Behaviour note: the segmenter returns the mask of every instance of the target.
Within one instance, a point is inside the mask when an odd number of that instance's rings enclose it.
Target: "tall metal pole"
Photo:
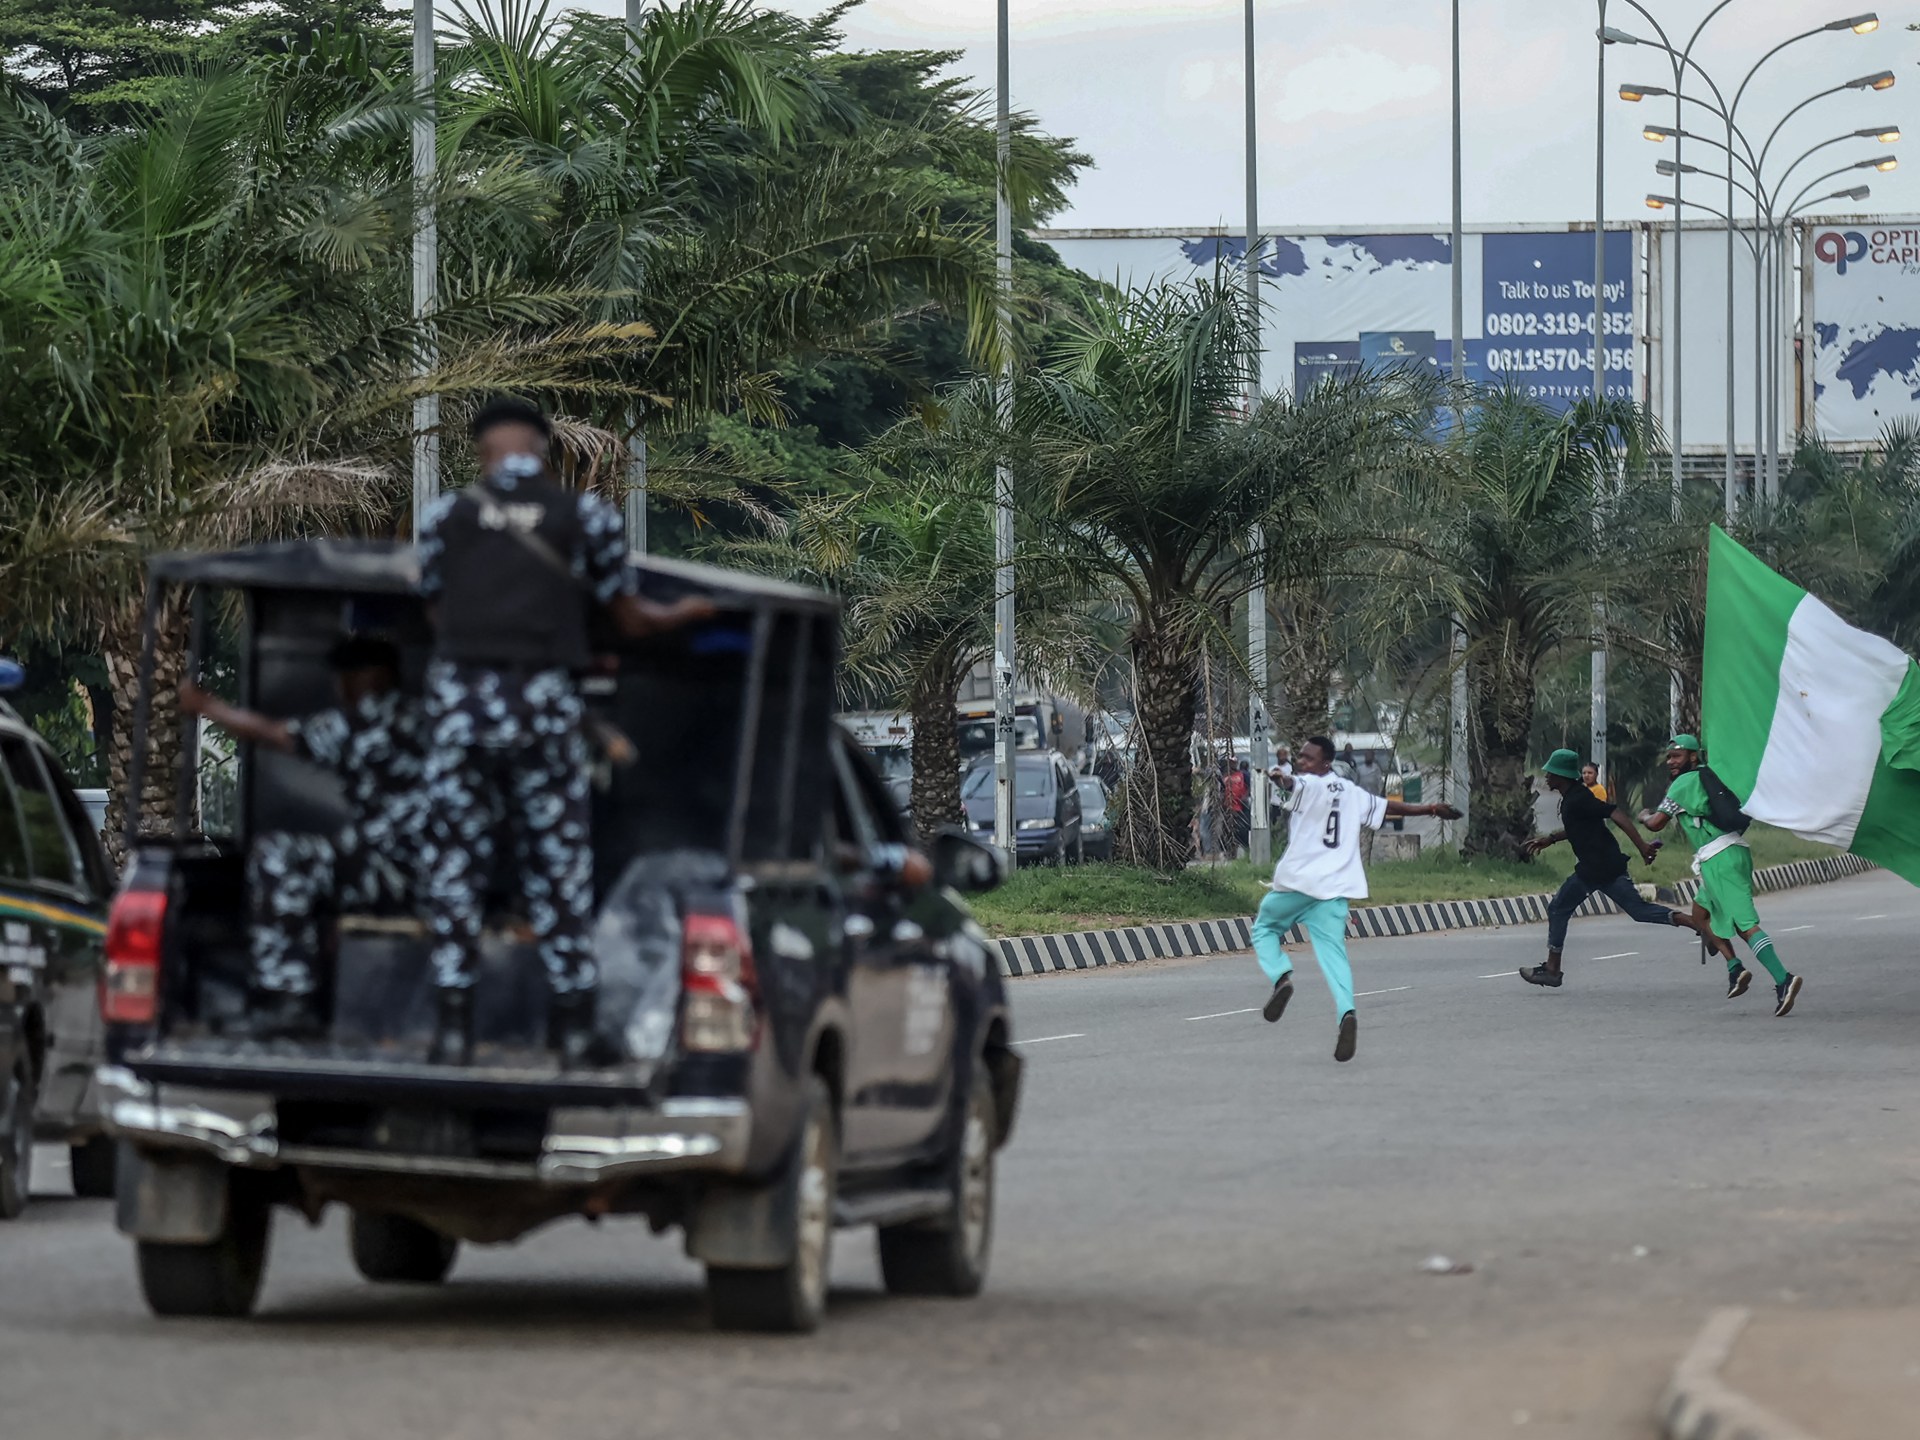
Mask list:
[[[1452,187],[1451,276],[1452,376],[1456,390],[1456,431],[1465,429],[1465,408],[1461,395],[1465,383],[1462,83],[1461,0],[1452,0]],[[1466,665],[1466,637],[1460,614],[1454,613],[1450,626],[1449,784],[1446,799],[1463,813],[1458,835],[1464,844],[1470,780],[1470,760],[1468,735],[1469,693]],[[1442,822],[1443,843],[1451,844],[1454,837],[1451,822]]]
[[[412,259],[412,312],[416,323],[426,322],[437,309],[437,219],[432,197],[436,171],[435,37],[433,0],[413,0],[413,70],[416,92],[425,112],[413,122],[412,141],[415,202]],[[439,396],[422,393],[414,402],[412,522],[414,535],[418,537],[427,509],[440,490]],[[437,346],[424,326],[415,374],[426,376],[437,366]]]
[[[996,802],[995,807],[995,840],[1010,870],[1017,862],[1015,819],[1015,643],[1013,478],[1010,465],[1003,458],[996,468],[995,556],[996,560],[994,662],[996,736],[995,741]],[[1011,149],[1009,0],[997,0],[997,148],[996,221],[997,275],[996,342],[1001,357],[996,409],[1003,434],[1010,428],[1013,414],[1012,259],[1012,224],[1008,183]]]
[[[1763,295],[1766,282],[1767,264],[1762,216],[1763,185],[1757,170],[1754,177],[1755,200],[1753,246],[1756,270],[1753,292],[1755,324],[1754,347],[1754,384],[1755,404],[1754,427],[1754,488],[1757,499],[1768,499],[1768,487],[1765,459],[1769,449],[1767,438],[1767,409],[1765,399],[1766,355],[1770,339],[1764,325]],[[1730,154],[1728,162],[1729,174],[1733,168],[1733,158]]]
[[[1726,248],[1726,450],[1724,474],[1724,518],[1729,527],[1733,523],[1737,508],[1736,479],[1736,363],[1735,238],[1736,222],[1734,169],[1734,124],[1730,108],[1727,113],[1727,178],[1725,216]]]
[[[1263,529],[1256,524],[1249,535],[1249,547],[1257,567],[1248,601],[1248,657],[1252,683],[1249,704],[1250,783],[1246,800],[1250,808],[1249,859],[1258,866],[1271,863],[1271,837],[1267,771],[1271,760],[1268,698],[1267,595]],[[1245,0],[1245,128],[1246,212],[1245,280],[1251,329],[1248,368],[1247,418],[1251,424],[1260,396],[1263,341],[1260,278],[1261,239],[1258,227],[1256,75],[1254,0]]]
[[[628,547],[632,552],[644,554],[648,549],[647,519],[648,513],[648,448],[644,427],[644,410],[638,401],[629,412],[628,467],[625,514]],[[642,0],[626,0],[626,19],[629,55],[638,68],[643,23]]]
[[[1684,359],[1683,342],[1684,287],[1683,283],[1685,207],[1681,202],[1674,207],[1674,253],[1672,271],[1673,296],[1670,347],[1670,420],[1671,516],[1677,526],[1682,516],[1684,489],[1683,434]],[[1674,84],[1674,133],[1676,172],[1673,178],[1675,201],[1684,200],[1684,131],[1683,96],[1685,66],[1681,57],[1671,55]],[[1676,668],[1669,672],[1669,716],[1671,733],[1679,734],[1682,729],[1683,686],[1681,672]],[[1669,641],[1677,639],[1670,631]]]
[[[1597,46],[1595,255],[1594,262],[1593,394],[1596,401],[1604,400],[1606,347],[1605,326],[1605,132],[1606,110],[1605,61],[1607,41],[1602,37]],[[1593,605],[1594,630],[1591,666],[1590,725],[1590,759],[1605,782],[1608,772],[1606,749],[1608,718],[1607,702],[1608,660],[1604,603],[1597,595]],[[1604,33],[1608,0],[1598,0],[1600,26]],[[1596,505],[1594,520],[1597,532],[1600,517]]]

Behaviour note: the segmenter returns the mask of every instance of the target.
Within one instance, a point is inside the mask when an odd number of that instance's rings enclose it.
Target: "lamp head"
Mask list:
[[[1848,81],[1843,88],[1882,90],[1891,89],[1897,81],[1893,71],[1887,70]]]
[[[1643,138],[1655,143],[1662,143],[1667,139],[1676,137],[1679,132],[1672,127],[1648,126],[1643,129]]]
[[[1868,13],[1829,23],[1824,28],[1829,31],[1844,31],[1849,30],[1857,34],[1866,34],[1878,30],[1880,23],[1877,13]]]
[[[1872,168],[1883,173],[1892,171],[1898,168],[1899,162],[1898,157],[1889,156],[1872,164]]]
[[[1638,45],[1643,43],[1637,36],[1613,26],[1606,26],[1599,29],[1596,33],[1603,44]]]
[[[1648,194],[1645,201],[1648,208],[1658,211],[1666,209],[1672,202],[1670,198],[1658,195]]]

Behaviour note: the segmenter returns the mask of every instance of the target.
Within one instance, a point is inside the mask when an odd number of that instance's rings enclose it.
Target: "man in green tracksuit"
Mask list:
[[[1752,975],[1738,960],[1731,942],[1735,933],[1744,939],[1775,982],[1777,1018],[1792,1012],[1803,981],[1783,968],[1771,939],[1760,925],[1753,896],[1753,863],[1744,832],[1724,829],[1714,823],[1708,788],[1702,773],[1700,741],[1690,733],[1674,737],[1666,759],[1672,783],[1657,811],[1648,811],[1639,818],[1652,831],[1664,829],[1670,819],[1676,819],[1695,851],[1694,871],[1701,882],[1695,905],[1706,913],[1716,949],[1728,963],[1728,999],[1745,994]]]

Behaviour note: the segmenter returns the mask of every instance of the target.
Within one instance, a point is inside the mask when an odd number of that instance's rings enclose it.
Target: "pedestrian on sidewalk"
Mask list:
[[[1335,747],[1327,737],[1315,736],[1303,743],[1291,773],[1277,767],[1270,772],[1273,783],[1283,791],[1289,821],[1287,846],[1274,869],[1270,893],[1263,900],[1252,930],[1254,954],[1273,987],[1262,1012],[1267,1022],[1279,1021],[1293,992],[1291,961],[1281,945],[1285,933],[1295,924],[1303,925],[1333,997],[1338,1026],[1335,1061],[1351,1061],[1358,1041],[1351,972],[1346,950],[1346,931],[1350,899],[1365,899],[1369,893],[1359,845],[1361,831],[1377,829],[1394,816],[1426,815],[1459,820],[1460,812],[1445,804],[1408,805],[1373,794],[1331,773]]]
[[[1699,738],[1687,732],[1672,738],[1667,756],[1671,785],[1657,810],[1642,813],[1641,822],[1657,833],[1675,818],[1694,849],[1693,869],[1701,884],[1696,896],[1694,919],[1707,921],[1706,939],[1728,964],[1728,999],[1746,994],[1752,974],[1738,959],[1731,940],[1737,932],[1775,982],[1776,1017],[1786,1017],[1795,1006],[1803,981],[1782,966],[1770,937],[1760,924],[1753,896],[1753,863],[1738,800],[1704,763]]]
[[[1702,925],[1685,912],[1643,899],[1628,872],[1627,858],[1609,829],[1609,821],[1627,835],[1646,864],[1652,865],[1658,850],[1641,836],[1631,816],[1611,801],[1599,799],[1582,781],[1581,763],[1573,750],[1559,749],[1549,757],[1541,769],[1548,788],[1560,796],[1562,829],[1552,835],[1536,837],[1527,844],[1528,855],[1536,855],[1564,840],[1573,846],[1577,865],[1549,904],[1549,945],[1546,963],[1517,972],[1525,983],[1557,989],[1562,984],[1562,953],[1570,920],[1584,902],[1597,892],[1609,899],[1638,922],[1701,930]]]

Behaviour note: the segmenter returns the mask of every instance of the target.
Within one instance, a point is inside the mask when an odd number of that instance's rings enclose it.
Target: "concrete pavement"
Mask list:
[[[0,1232],[0,1428],[8,1440],[194,1440],[716,1436],[798,1440],[843,1436],[1428,1440],[1504,1435],[1651,1438],[1671,1371],[1714,1309],[1734,1304],[1789,1321],[1822,1311],[1900,1311],[1920,1301],[1920,965],[1920,891],[1878,874],[1761,901],[1788,964],[1810,977],[1798,1012],[1777,1022],[1761,989],[1734,1003],[1685,935],[1610,918],[1576,925],[1562,991],[1525,988],[1510,972],[1539,958],[1538,928],[1354,945],[1362,1027],[1357,1061],[1333,1064],[1334,1018],[1310,957],[1284,1023],[1259,1021],[1264,984],[1247,956],[1015,981],[1014,1000],[1031,1083],[1020,1131],[1004,1159],[993,1279],[974,1303],[887,1300],[864,1234],[840,1237],[835,1306],[821,1335],[798,1341],[714,1335],[704,1322],[697,1270],[639,1224],[559,1225],[510,1250],[467,1252],[442,1290],[376,1289],[351,1274],[337,1219],[315,1232],[281,1219],[260,1319],[248,1325],[150,1319],[104,1204],[51,1199]]]

